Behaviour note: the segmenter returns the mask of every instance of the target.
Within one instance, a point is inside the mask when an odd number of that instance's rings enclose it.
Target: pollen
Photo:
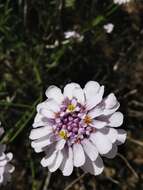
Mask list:
[[[73,111],[75,110],[75,106],[73,104],[69,104],[67,108],[68,110],[72,112]]]
[[[91,117],[87,115],[86,117],[85,115],[84,121],[87,125],[92,123],[92,118]]]
[[[64,139],[67,139],[67,132],[65,130],[61,130],[59,133],[59,136]]]

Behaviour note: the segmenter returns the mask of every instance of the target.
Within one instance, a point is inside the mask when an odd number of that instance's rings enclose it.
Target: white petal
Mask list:
[[[90,125],[95,128],[100,129],[108,125],[107,124],[107,123],[103,121],[95,120],[94,119]]]
[[[117,103],[118,102],[114,94],[112,93],[110,94],[109,94],[105,100],[105,107],[106,109],[110,109],[114,107]]]
[[[62,151],[58,151],[56,156],[56,160],[50,165],[48,167],[51,173],[52,172],[53,172],[57,170],[60,166],[63,160],[63,155]]]
[[[80,87],[76,88],[78,87],[74,88],[73,93],[73,97],[75,97],[79,103],[81,103],[83,106],[85,102],[85,97],[84,92]]]
[[[3,160],[1,160],[0,163],[0,167],[2,167],[6,165],[7,164],[7,160],[5,159]]]
[[[93,97],[92,98],[92,95],[90,99],[87,99],[87,104],[86,102],[87,105],[86,106],[88,110],[90,110],[100,103],[102,100],[104,92],[104,86],[101,86],[98,93]]]
[[[41,122],[43,116],[41,114],[37,113],[34,119],[34,122]]]
[[[41,127],[45,125],[46,124],[42,121],[40,122],[35,122],[32,124],[33,128]]]
[[[108,139],[113,143],[117,140],[117,130],[113,128],[109,128],[109,131],[107,135]]]
[[[9,152],[9,153],[6,154],[7,160],[7,161],[11,161],[13,157],[13,154]]]
[[[56,151],[52,153],[49,157],[47,156],[44,157],[41,161],[41,165],[44,167],[46,167],[54,163],[54,162],[56,158],[57,152]]]
[[[68,176],[71,175],[71,174],[73,170],[73,152],[71,147],[68,147],[68,152],[63,164],[62,169],[61,169],[64,176]]]
[[[94,118],[99,116],[103,114],[103,110],[104,109],[100,108],[95,107],[95,108],[89,111],[88,114],[91,118]]]
[[[75,167],[79,167],[83,165],[85,162],[85,155],[82,147],[81,144],[76,143],[76,144],[73,145],[73,151],[74,161],[74,165]]]
[[[9,173],[12,173],[15,169],[15,167],[13,165],[9,164],[7,164],[6,169]]]
[[[44,126],[44,127],[33,129],[31,131],[29,138],[32,140],[38,139],[51,133],[52,132],[52,128],[49,126]]]
[[[40,109],[44,108],[45,109],[53,111],[51,112],[56,112],[60,111],[60,109],[59,105],[56,103],[57,102],[52,99],[49,99],[37,105],[37,110],[39,113]]]
[[[122,125],[123,121],[123,114],[120,112],[116,112],[112,115],[111,116],[109,119],[109,123],[110,121],[109,126],[114,127],[120,127],[118,126]]]
[[[43,108],[40,109],[40,114],[44,116],[44,117],[51,118],[55,118],[55,116],[54,112],[53,112],[50,110]]]
[[[105,157],[110,159],[114,158],[117,154],[118,149],[116,144],[113,144],[112,148],[107,154],[103,155]]]
[[[65,139],[61,139],[56,143],[55,148],[57,150],[62,150],[64,148],[66,141]]]
[[[4,152],[2,152],[2,154],[0,156],[0,161],[5,159],[6,156]]]
[[[98,175],[102,173],[104,168],[103,162],[100,156],[99,155],[95,162],[90,161],[90,159],[86,159],[86,162],[83,167],[82,167],[85,172],[88,172],[92,174],[93,175]]]
[[[31,146],[34,148],[43,148],[53,143],[47,135],[47,138],[43,140],[36,140],[31,143]],[[45,137],[46,137],[46,136],[45,135]]]
[[[81,86],[79,84],[75,83],[71,83],[67,84],[64,88],[64,93],[63,91],[64,97],[68,97],[70,99],[74,98],[73,97],[73,92],[74,88],[78,88]]]
[[[117,138],[117,142],[115,143],[119,145],[124,143],[126,139],[127,135],[126,131],[122,129],[118,129],[117,131],[118,133]]]
[[[108,140],[107,135],[102,133],[98,131],[95,131],[97,132],[91,134],[90,137],[91,141],[95,144],[100,154],[107,154],[112,148],[112,143]]]
[[[95,161],[98,155],[98,152],[96,147],[94,147],[96,146],[92,144],[88,139],[84,139],[81,143],[82,143],[84,150],[88,156],[92,161]]]
[[[86,97],[86,99],[90,99],[95,97],[97,94],[100,88],[100,86],[98,82],[94,81],[90,81],[85,85],[84,90]]]
[[[52,98],[53,99],[59,104],[61,104],[61,103],[64,99],[64,97],[61,91],[61,89],[53,85],[49,87],[46,91],[46,95],[48,98]]]
[[[115,96],[113,93],[109,94],[104,100],[105,108],[103,112],[103,115],[110,115],[114,113],[116,110],[117,112],[117,108],[118,109],[120,105]]]

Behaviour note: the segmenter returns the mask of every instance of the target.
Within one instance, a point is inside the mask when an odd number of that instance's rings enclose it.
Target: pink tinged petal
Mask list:
[[[111,116],[109,119],[109,126],[114,127],[118,127],[122,125],[123,121],[123,114],[120,112],[116,112],[112,115]]]
[[[108,153],[103,155],[105,157],[110,159],[114,158],[117,154],[118,149],[116,144],[113,144],[112,148]]]
[[[61,139],[56,143],[55,148],[57,150],[62,150],[64,148],[66,141],[65,139]]]
[[[108,125],[107,124],[107,123],[103,121],[95,120],[94,119],[90,125],[91,126],[95,128],[100,129]]]
[[[79,167],[83,165],[85,162],[85,155],[82,147],[81,144],[76,143],[76,144],[73,145],[73,150],[74,164],[75,167]]]
[[[81,103],[83,106],[85,102],[85,97],[84,92],[80,87],[76,88],[78,87],[74,88],[73,93],[73,97],[75,97],[79,103]]]
[[[61,91],[61,89],[53,85],[51,86],[46,90],[46,94],[47,98],[51,98],[55,100],[58,104],[61,104],[64,99],[64,97]]]
[[[117,130],[113,128],[109,128],[109,133],[108,131],[107,138],[112,142],[110,143],[115,143],[115,142],[117,139]]]
[[[46,156],[41,160],[41,165],[44,167],[46,167],[53,164],[56,158],[57,154],[57,152],[55,151],[49,156],[50,157]]]
[[[56,157],[56,158],[52,164],[48,166],[50,172],[55,172],[60,166],[62,162],[64,157],[63,156],[63,155],[62,151],[58,151]]]
[[[44,116],[44,117],[51,118],[55,118],[55,116],[54,112],[50,111],[52,110],[45,109],[41,108],[43,109],[40,109],[40,114]]]
[[[104,92],[104,86],[101,86],[99,91],[93,98],[92,95],[90,99],[87,99],[87,105],[86,106],[88,110],[90,110],[99,104],[102,100]]]
[[[64,88],[64,92],[63,90],[64,97],[68,97],[70,99],[74,98],[73,97],[73,90],[76,88],[80,88],[80,85],[76,83],[71,83],[67,84]]]
[[[93,143],[91,142],[87,139],[85,139],[81,142],[83,146],[83,148],[88,157],[93,161],[95,161],[97,158],[98,154],[97,147],[96,149],[95,145],[91,144]]]
[[[47,135],[51,133],[52,132],[52,128],[49,126],[44,126],[44,127],[33,129],[31,131],[29,138],[32,140],[38,139]]]
[[[98,131],[95,131],[97,132],[91,134],[90,137],[91,140],[95,145],[97,149],[100,154],[105,154],[109,152],[112,148],[112,144],[107,137],[107,134],[104,134]]]
[[[117,131],[118,133],[117,137],[117,141],[116,144],[119,145],[124,143],[126,139],[127,135],[126,131],[122,129],[118,129]]]
[[[61,169],[64,176],[68,176],[71,175],[71,174],[73,170],[73,152],[71,147],[68,147],[68,153],[66,154],[68,154],[64,161],[62,162],[64,162],[63,165]]]
[[[90,159],[86,159],[86,162],[82,168],[85,172],[88,172],[93,175],[98,175],[102,173],[104,168],[103,162],[100,156],[98,156],[98,157],[93,163]]]

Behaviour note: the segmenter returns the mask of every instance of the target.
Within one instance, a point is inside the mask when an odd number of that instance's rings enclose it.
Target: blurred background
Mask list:
[[[131,0],[131,2],[122,6],[115,5],[112,0],[5,0],[0,0],[0,120],[4,127],[6,132],[1,141],[7,144],[9,151],[13,152],[14,156],[13,163],[16,169],[12,176],[12,182],[0,189],[13,190],[93,190],[143,190],[143,0]],[[62,88],[67,83],[72,81],[78,83],[83,87],[88,80],[95,80],[106,86],[105,93],[114,92],[121,104],[120,110],[124,113],[125,117],[123,128],[127,130],[128,134],[128,138],[125,144],[119,148],[119,154],[112,160],[104,159],[105,167],[104,173],[96,177],[89,174],[83,174],[83,171],[79,169],[74,171],[70,177],[63,177],[59,170],[51,175],[46,168],[42,168],[40,164],[41,155],[34,152],[30,145],[29,134],[35,113],[35,105],[45,99],[45,90],[49,85],[54,84]],[[104,29],[104,25],[111,23],[115,26],[110,34]]]

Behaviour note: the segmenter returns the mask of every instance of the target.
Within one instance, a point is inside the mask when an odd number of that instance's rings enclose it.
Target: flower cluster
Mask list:
[[[0,185],[4,184],[5,185],[9,180],[10,182],[11,176],[11,174],[14,170],[14,166],[9,162],[12,160],[13,156],[13,154],[9,152],[10,153],[5,153],[6,147],[5,145],[0,144]],[[4,131],[2,127],[0,127],[0,137],[4,132]]]
[[[132,0],[114,0],[114,3],[117,4],[121,5],[122,4],[128,3]]]
[[[103,26],[103,27],[108,34],[112,33],[113,29],[114,29],[114,25],[111,23],[109,23]]]
[[[109,94],[107,97],[103,98],[104,90],[104,86],[100,86],[96,81],[88,81],[83,90],[78,83],[71,83],[66,85],[62,93],[61,89],[55,86],[50,86],[46,92],[47,100],[41,103],[37,107],[37,112],[30,135],[32,141],[31,145],[36,152],[45,152],[45,157],[41,161],[42,167],[48,167],[51,173],[55,171],[59,168],[65,176],[69,176],[72,172],[74,167],[81,167],[85,171],[98,176],[104,169],[103,161],[101,157],[102,156],[109,158],[115,157],[117,150],[117,146],[125,142],[126,136],[126,131],[117,128],[123,124],[123,115],[121,112],[117,111],[120,105],[113,93]]]

